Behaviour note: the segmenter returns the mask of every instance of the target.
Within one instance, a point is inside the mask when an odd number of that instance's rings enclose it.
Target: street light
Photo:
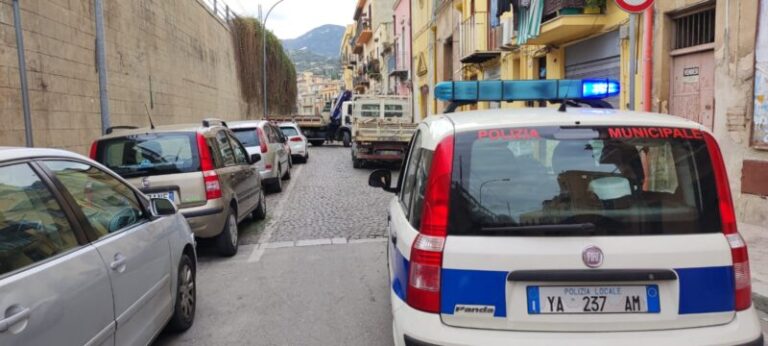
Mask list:
[[[273,4],[267,12],[266,16],[262,17],[262,6],[263,5],[259,4],[259,15],[262,26],[263,36],[263,60],[262,68],[263,82],[263,115],[265,120],[267,117],[267,80],[266,61],[267,57],[266,40],[266,22],[270,14],[274,8],[285,0],[280,0]]]

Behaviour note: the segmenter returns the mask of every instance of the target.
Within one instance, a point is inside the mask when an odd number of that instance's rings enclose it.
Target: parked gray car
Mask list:
[[[62,150],[19,148],[1,148],[0,153],[0,345],[147,345],[166,327],[175,331],[187,330],[194,322],[196,297],[195,270],[197,265],[194,238],[188,224],[169,199],[150,199],[117,175],[99,164],[82,156]]]

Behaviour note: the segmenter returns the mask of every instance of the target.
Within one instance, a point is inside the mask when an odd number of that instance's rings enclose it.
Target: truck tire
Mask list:
[[[313,140],[315,141],[310,141],[310,143],[314,146],[319,147],[323,145],[324,143],[324,141],[322,140]]]
[[[348,131],[344,131],[342,141],[343,139],[343,146],[346,147],[351,147],[351,135]]]
[[[364,161],[356,158],[352,158],[353,168],[358,169],[363,168],[364,164]]]

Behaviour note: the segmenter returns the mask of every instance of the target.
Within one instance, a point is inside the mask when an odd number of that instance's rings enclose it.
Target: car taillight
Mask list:
[[[257,128],[257,131],[259,139],[260,145],[260,149],[262,154],[267,154],[268,150],[267,140],[264,132],[262,128]]]
[[[97,153],[98,141],[94,141],[90,147],[89,156],[92,160],[97,160]]]
[[[712,164],[714,173],[718,198],[717,202],[720,213],[722,228],[731,250],[733,265],[734,276],[735,308],[738,311],[747,309],[752,305],[751,294],[751,276],[749,264],[747,245],[741,236],[738,232],[736,220],[727,172],[724,161],[718,144],[712,135],[705,133],[704,137]]]
[[[216,199],[222,196],[220,181],[216,172],[214,164],[207,141],[202,134],[197,134],[197,140],[199,156],[202,170],[206,196],[206,200]]]
[[[441,141],[438,145],[433,156],[432,164],[426,186],[422,212],[422,217],[419,234],[413,242],[410,257],[410,267],[406,299],[408,304],[413,308],[427,312],[434,313],[440,313],[440,299],[441,275],[443,252],[447,233],[449,202],[454,141],[452,135]]]
[[[301,142],[302,140],[302,138],[297,136],[298,137],[291,137],[290,140],[292,142]]]

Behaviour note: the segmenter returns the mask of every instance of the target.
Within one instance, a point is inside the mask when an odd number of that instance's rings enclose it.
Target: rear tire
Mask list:
[[[217,238],[217,247],[220,255],[226,257],[231,257],[238,253],[238,245],[239,232],[237,222],[236,212],[234,210],[230,209],[223,229]]]
[[[320,147],[321,146],[324,144],[324,141],[318,140],[314,140],[316,141],[310,141],[310,143],[314,146]]]
[[[307,152],[308,153],[304,156],[303,161],[303,163],[307,163],[309,159],[309,153]]]
[[[263,220],[266,218],[267,212],[267,206],[264,193],[263,194],[263,190],[260,194],[260,197],[257,208],[252,212],[252,217],[256,220]]]
[[[281,177],[277,177],[273,183],[271,185],[270,190],[273,192],[277,193],[282,192],[282,179]]]
[[[291,170],[289,169],[284,175],[282,179],[285,180],[290,180],[291,178]]]
[[[351,136],[349,132],[345,131],[343,133],[343,146],[346,147],[351,147]]]
[[[364,166],[364,161],[356,158],[352,158],[353,168],[358,169],[363,168]]]
[[[192,325],[194,321],[196,306],[196,271],[192,260],[188,254],[182,254],[179,264],[176,293],[177,291],[174,307],[174,312],[168,325],[168,330],[175,333],[179,333],[188,330]]]

